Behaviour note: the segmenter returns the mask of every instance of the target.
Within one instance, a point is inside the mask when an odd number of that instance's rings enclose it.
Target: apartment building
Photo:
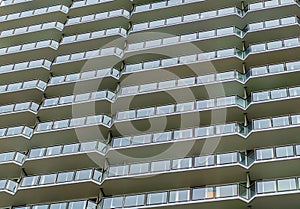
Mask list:
[[[221,0],[33,0],[2,0],[0,6],[0,208],[35,209],[183,208],[226,209],[299,208],[300,186],[300,108],[300,29],[299,25],[300,5],[299,0]]]

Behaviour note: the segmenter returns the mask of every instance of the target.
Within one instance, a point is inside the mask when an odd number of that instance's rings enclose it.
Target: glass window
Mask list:
[[[191,138],[193,135],[193,129],[188,129],[186,130],[182,130],[174,131],[174,138],[175,140],[182,139]]]
[[[151,141],[151,134],[146,134],[148,135],[134,136],[132,139],[132,144],[134,145],[143,144],[150,143]]]
[[[156,114],[167,114],[175,112],[175,106],[173,105],[167,105],[165,106],[161,106],[157,107],[156,112]]]
[[[180,190],[176,191],[170,191],[169,202],[174,203],[172,202],[177,202],[188,201],[190,198],[190,191],[188,190]]]
[[[58,129],[67,128],[69,124],[69,120],[63,120],[59,121],[55,121],[53,127],[53,129]]]
[[[62,146],[55,146],[53,147],[48,147],[46,151],[46,156],[49,156],[61,154]]]
[[[32,209],[48,209],[48,205],[35,205],[30,208]]]
[[[210,100],[197,101],[196,104],[196,108],[199,109],[204,109],[211,108],[215,106],[215,101],[214,99],[210,99]]]
[[[280,117],[272,118],[273,127],[278,127],[285,126],[289,125],[289,116],[282,116],[284,117]]]
[[[154,108],[147,108],[143,109],[137,110],[137,117],[148,117],[154,115]]]
[[[52,204],[50,205],[50,209],[66,209],[67,205],[67,203],[54,203],[56,204]]]
[[[167,202],[167,192],[159,192],[157,193],[152,193],[148,194],[147,203],[148,205],[159,204],[163,204]]]
[[[214,134],[214,127],[212,126],[208,127],[204,127],[198,128],[195,129],[195,137],[199,137],[210,136]]]
[[[283,72],[284,70],[284,65],[282,64],[277,64],[275,65],[269,65],[269,71],[270,73],[274,73]]]
[[[259,120],[254,120],[253,124],[253,128],[257,130],[258,129],[262,129],[271,128],[271,119],[261,119]]]
[[[52,99],[47,99],[44,101],[44,105],[42,105],[46,107],[49,106],[53,106],[58,104],[58,102],[59,98],[54,98]]]
[[[176,104],[176,111],[179,112],[190,111],[194,110],[194,104],[196,103],[192,102],[188,102],[186,103]]]
[[[83,152],[87,151],[91,151],[95,150],[97,146],[97,142],[96,141],[94,142],[90,142],[82,143],[80,146],[80,151]]]
[[[69,145],[64,145],[63,148],[62,154],[63,152],[63,154],[72,153],[78,152],[79,146],[79,144],[73,144]]]
[[[136,195],[126,196],[125,199],[124,203],[124,207],[130,207],[139,206],[143,206],[145,203],[145,195],[143,194],[139,194],[141,195]]]
[[[114,138],[113,141],[113,147],[120,147],[129,146],[130,144],[130,142],[131,138],[129,137],[125,137],[121,138]]]

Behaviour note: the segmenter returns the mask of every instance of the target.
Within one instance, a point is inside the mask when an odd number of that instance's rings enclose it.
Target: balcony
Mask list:
[[[51,71],[57,75],[65,75],[70,73],[74,73],[83,72],[90,69],[102,69],[112,67],[120,61],[123,56],[123,50],[116,47],[112,47],[110,48],[106,48],[89,51],[82,52],[65,55],[57,56],[52,66]]]
[[[299,38],[292,38],[290,39],[280,40],[264,43],[254,44],[249,46],[247,50],[245,52],[245,58],[249,66],[250,65],[260,65],[264,64],[267,59],[269,63],[274,63],[278,62],[291,61],[295,60],[299,58],[297,55],[299,53],[299,49],[300,43]]]
[[[0,99],[1,97],[0,104],[2,105],[6,104],[10,104],[20,102],[27,102],[29,97],[31,101],[32,101],[36,103],[40,103],[42,99],[44,91],[46,88],[46,83],[40,80],[31,80],[33,81],[29,81],[18,83],[14,83],[7,85],[1,85],[0,88]],[[2,98],[5,97],[5,99]]]
[[[160,122],[165,120],[165,130],[184,128],[192,127],[200,125],[208,125],[214,123],[223,123],[226,121],[243,121],[243,113],[246,106],[245,100],[237,96],[230,96],[228,97],[223,97],[204,100],[193,101],[182,103],[170,104],[162,106],[154,106],[141,109],[130,110],[118,112],[115,118],[114,123],[113,132],[117,132],[117,130],[132,130],[129,128],[133,125],[137,130],[141,130],[149,125],[149,123],[152,124],[151,130],[153,131],[157,131],[161,130],[161,127],[155,127],[153,124],[160,124]],[[217,115],[219,117],[213,117]]]
[[[114,42],[113,46],[121,48],[123,48],[125,43],[125,39],[127,36],[127,32],[125,29],[121,28],[112,28],[114,29],[109,29],[87,33],[68,36],[63,37],[63,38],[60,44],[59,50],[59,54],[71,53],[73,52],[84,51],[102,48],[104,45],[107,49],[107,43],[109,43],[117,39],[119,39],[118,40]]]
[[[85,93],[59,97],[46,99],[44,100],[39,112],[39,116],[42,121],[63,119],[64,118],[69,118],[73,115],[79,116],[83,116],[95,114],[110,114],[111,110],[111,104],[115,99],[115,94],[109,91],[99,91],[97,92]],[[53,112],[54,110],[57,116],[53,116]]]
[[[58,22],[48,22],[50,23],[45,23],[37,25],[33,25],[20,28],[10,29],[11,30],[2,31],[0,34],[0,38],[1,42],[0,47],[7,47],[13,45],[22,44],[39,41],[52,39],[58,42],[61,38],[62,32],[64,26],[62,23]]]
[[[42,59],[53,60],[55,57],[56,50],[58,49],[59,43],[55,41],[51,40],[44,40],[46,41],[42,41],[19,45],[2,48],[0,50],[1,57],[0,58],[0,62],[4,64],[4,65],[11,64],[18,62],[24,62],[28,61],[28,57],[29,57],[33,60],[38,59]]]
[[[261,66],[250,68],[251,69],[247,72],[246,77],[247,87],[249,91],[257,91],[262,89],[266,89],[282,87],[286,87],[286,82],[284,81],[289,81],[289,86],[293,86],[299,84],[297,77],[300,70],[300,61],[296,61],[294,62],[290,62],[273,64],[269,65]],[[268,82],[264,82],[267,78]]]
[[[130,17],[130,13],[127,10],[121,9],[118,10],[108,11],[100,13],[90,14],[85,16],[81,16],[68,19],[67,21],[63,32],[67,35],[71,35],[81,33],[91,32],[96,31],[112,28],[116,28],[120,27],[125,29],[128,28],[128,22]]]
[[[249,119],[260,117],[264,117],[274,115],[280,115],[289,113],[290,114],[295,114],[299,111],[297,107],[299,103],[300,93],[300,87],[291,87],[289,88],[284,88],[265,91],[256,92],[252,92],[248,100],[249,105],[247,109],[247,113],[249,113]]]
[[[78,73],[74,74],[70,74],[52,77],[49,82],[47,86],[46,95],[50,97],[58,96],[62,96],[61,88],[65,89],[64,90],[64,94],[68,95],[75,93],[84,93],[92,91],[95,91],[103,89],[108,89],[113,92],[117,86],[117,82],[120,76],[120,72],[113,68],[108,68],[106,69],[92,70]],[[61,74],[63,73],[58,73]]]
[[[126,56],[131,57],[138,53],[138,57],[135,55],[135,63],[141,59],[141,61],[149,59],[151,53],[158,55],[181,56],[190,54],[199,53],[203,51],[214,50],[228,48],[234,46],[242,49],[242,44],[241,40],[243,32],[239,29],[235,27],[230,27],[228,28],[223,28],[193,33],[188,34],[184,34],[176,36],[172,36],[161,38],[162,34],[157,35],[153,34],[150,40],[145,41],[136,43],[136,38],[140,39],[134,35],[129,36],[128,43],[129,41],[126,52]]]
[[[53,201],[63,201],[67,199],[73,199],[84,198],[97,197],[99,192],[99,186],[102,176],[101,172],[95,169],[87,169],[85,170],[79,170],[67,172],[51,173],[52,174],[29,176],[23,178],[13,198],[17,202],[21,204],[32,203],[37,203]]]
[[[5,84],[7,85],[12,83],[21,82],[25,80],[32,80],[36,78],[37,77],[42,80],[46,81],[49,79],[51,63],[50,61],[43,59],[39,60],[36,60],[24,62],[13,64],[8,65],[0,66],[0,84]]]
[[[6,178],[18,178],[20,174],[20,170],[22,165],[24,162],[26,156],[24,154],[17,152],[9,152],[5,153],[1,153],[0,156],[0,167],[2,170],[0,177],[1,179]]]
[[[131,7],[132,3],[128,0],[80,0],[73,2],[68,13],[70,17],[79,16],[100,12],[105,12],[111,10],[115,10],[120,8],[125,9],[128,11],[132,8]]]
[[[51,146],[59,144],[63,141],[65,143],[73,143],[78,142],[78,139],[82,140],[89,141],[97,139],[105,141],[108,135],[108,132],[111,125],[111,118],[105,115],[95,115],[77,118],[67,119],[62,120],[39,123],[34,130],[34,134],[31,140],[32,146]]]
[[[0,16],[0,18],[2,30],[6,30],[11,29],[18,27],[22,27],[30,25],[40,24],[41,23],[41,19],[45,19],[49,21],[55,21],[63,23],[67,21],[67,15],[69,8],[63,5],[55,5],[57,6],[46,7],[33,10],[21,11],[23,12],[8,14],[9,15]]]
[[[46,204],[30,205],[15,207],[13,208],[16,209],[33,209],[37,207],[48,207],[52,209],[57,207],[63,209],[75,209],[73,208],[80,209],[95,209],[97,206],[95,202],[90,200],[76,200],[78,201],[54,202]]]
[[[223,28],[224,27],[230,27],[234,23],[235,27],[242,28],[243,26],[241,22],[242,12],[241,10],[235,7],[230,7],[224,9],[214,10],[205,12],[179,16],[170,18],[146,22],[141,23],[133,24],[132,28],[130,32],[131,34],[141,32],[141,31],[146,32],[164,32],[170,34],[179,35],[179,34],[196,32],[198,28],[205,28],[208,30],[218,28],[221,24]]]
[[[7,126],[16,126],[21,125],[34,126],[36,122],[36,118],[38,109],[39,109],[39,105],[33,102],[24,102],[26,103],[9,104],[11,105],[0,106],[0,124],[4,124]]]
[[[190,157],[168,160],[163,160],[139,163],[135,163],[116,166],[110,166],[105,174],[105,179],[103,182],[103,189],[106,195],[112,194],[114,195],[119,194],[151,191],[168,188],[173,189],[186,187],[187,186],[193,186],[209,184],[219,184],[225,182],[229,182],[244,181],[245,175],[245,156],[243,153],[235,152],[225,153],[214,155],[208,155],[196,157]],[[174,179],[185,179],[185,181],[174,181]],[[137,181],[137,178],[144,179],[141,181]],[[232,175],[233,172],[236,175]],[[200,176],[202,178],[196,178]]]
[[[160,19],[165,18],[169,18],[175,15],[186,15],[191,13],[195,13],[201,11],[201,12],[209,10],[228,7],[236,5],[230,2],[225,2],[209,1],[211,2],[200,0],[164,0],[166,1],[161,1],[148,4],[138,5],[133,9],[132,18],[133,22],[140,22],[144,20],[146,15],[148,21],[152,21],[158,18]]]
[[[286,17],[292,14],[298,14],[299,6],[299,2],[296,0],[273,0],[269,1],[262,1],[249,4],[245,11],[244,21],[249,22],[254,22],[264,20],[265,20],[266,15],[269,19],[274,19],[279,18]]]
[[[15,150],[13,151],[27,150],[30,146],[30,142],[29,141],[33,134],[33,130],[31,128],[24,126],[20,126],[16,127],[2,128],[0,130],[0,141],[4,145],[0,147],[0,152],[5,152]]]
[[[263,21],[252,23],[246,26],[243,30],[244,34],[244,38],[246,42],[246,44],[250,44],[259,41],[266,41],[279,39],[283,39],[289,37],[294,37],[298,36],[300,31],[299,22],[299,18],[296,16],[290,16],[292,17],[287,17],[279,19],[275,19],[266,21]]]
[[[242,197],[244,197],[247,190],[243,184],[229,184],[227,185],[222,185],[188,188],[166,191],[158,191],[146,193],[134,194],[118,196],[108,197],[103,198],[99,208],[103,209],[114,208],[182,208],[195,209],[200,207],[204,207],[209,209],[216,208],[228,209],[231,208],[241,208],[246,207],[246,200],[242,201]]]
[[[243,52],[236,48],[230,48],[221,50],[199,53],[183,56],[171,56],[171,58],[167,58],[159,59],[153,61],[149,61],[141,63],[137,63],[134,61],[134,57],[130,58],[125,57],[125,62],[127,65],[124,70],[123,75],[139,71],[146,71],[161,69],[165,70],[170,71],[180,77],[185,77],[197,74],[198,75],[220,72],[224,71],[226,69],[235,69],[240,66],[242,66],[243,56]],[[236,70],[241,71],[241,68]]]
[[[28,174],[32,174],[47,173],[59,170],[66,170],[83,169],[89,167],[97,167],[104,168],[106,163],[105,160],[105,156],[108,149],[106,145],[101,142],[97,141],[93,141],[91,142],[86,142],[73,144],[52,146],[54,147],[37,148],[31,149],[23,165],[23,169],[24,168]]]

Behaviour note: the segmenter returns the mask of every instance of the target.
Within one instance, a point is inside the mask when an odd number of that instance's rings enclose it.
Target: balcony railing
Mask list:
[[[24,27],[7,30],[0,32],[0,38],[9,37],[22,34],[30,33],[34,32],[47,30],[50,29],[56,29],[62,31],[65,25],[59,22],[48,22],[50,23],[45,23],[41,24],[28,26]]]
[[[2,164],[10,162],[14,162],[21,166],[24,162],[26,158],[26,155],[23,154],[18,152],[9,152],[7,153],[1,153],[0,156],[0,164]]]
[[[33,129],[30,128],[25,126],[17,126],[19,127],[14,127],[4,128],[0,129],[0,139],[5,139],[9,137],[14,137],[21,136],[26,138],[29,139],[32,137],[33,133]]]
[[[28,70],[41,67],[50,70],[51,64],[53,64],[49,61],[44,59],[40,59],[42,60],[37,60],[33,61],[23,62],[15,64],[6,65],[2,66],[0,66],[0,75],[6,73],[13,72],[17,71]]]
[[[56,12],[62,12],[66,14],[68,13],[69,9],[67,6],[61,5],[58,5],[49,7],[43,8],[41,8],[33,10],[24,11],[19,13],[15,13],[2,16],[0,16],[0,21],[3,22],[13,20],[21,19],[23,18],[37,16],[46,14]]]
[[[3,6],[7,6],[9,5],[22,3],[33,1],[31,0],[4,0],[0,2],[0,6],[2,7]]]
[[[58,106],[69,105],[87,102],[91,101],[106,100],[113,102],[115,99],[115,94],[109,91],[98,91],[100,92],[95,92],[80,94],[67,96],[45,99],[41,107],[41,109],[44,109],[49,107]]]
[[[117,10],[100,13],[94,14],[78,17],[71,18],[67,20],[66,26],[69,26],[83,23],[96,21],[101,20],[103,20],[111,18],[118,17],[122,16],[128,19],[129,19],[130,15],[131,14],[127,11],[123,9],[119,9],[121,10]]]
[[[72,209],[96,209],[97,207],[96,203],[94,201],[86,200],[79,200],[77,201],[59,202],[55,202],[46,204],[30,205],[23,206],[13,207],[13,209],[29,209],[44,208],[49,208],[53,209],[53,208]]]
[[[3,93],[19,91],[23,90],[36,88],[42,90],[40,91],[44,91],[45,90],[47,85],[44,81],[38,80],[31,80],[33,81],[28,81],[24,82],[16,83],[5,85],[1,85],[0,88],[0,92]]]
[[[78,0],[80,1],[76,1],[72,4],[71,9],[81,7],[92,5],[104,3],[108,2],[112,2],[115,0]]]
[[[22,112],[26,111],[30,111],[36,113],[38,112],[39,106],[39,105],[33,102],[24,102],[26,103],[9,104],[11,105],[0,106],[0,116],[3,115],[14,113]]]

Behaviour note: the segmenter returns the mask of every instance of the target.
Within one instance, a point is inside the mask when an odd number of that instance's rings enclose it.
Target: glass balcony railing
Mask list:
[[[166,191],[162,191],[146,193],[134,194],[122,196],[117,196],[104,198],[99,208],[103,209],[116,208],[134,208],[144,206],[156,206],[160,205],[162,206],[166,206],[170,204],[185,204],[194,202],[200,202],[209,200],[213,200],[225,198],[231,198],[235,197],[237,198],[245,192],[241,189],[239,184],[229,184],[227,185],[209,186],[190,188],[176,190]]]
[[[300,124],[300,115],[294,114],[296,115],[289,115],[274,117],[270,118],[256,119],[252,121],[253,126],[253,130],[261,130],[266,129],[281,128],[291,126],[299,126]]]
[[[21,182],[19,187],[23,189],[38,186],[47,185],[49,186],[57,184],[66,183],[75,183],[90,180],[96,181],[96,182],[100,183],[102,178],[102,173],[99,171],[95,169],[88,169],[84,170],[80,170],[67,172],[62,172],[51,174],[36,176],[32,176],[24,177]]]
[[[90,59],[98,57],[112,56],[116,56],[120,57],[123,56],[123,50],[120,49],[116,47],[110,47],[112,48],[107,48],[94,50],[83,52],[71,54],[67,55],[57,56],[54,63],[52,64],[60,64],[64,63],[73,62],[77,61]]]
[[[118,95],[122,96],[131,95],[135,95],[141,93],[149,92],[154,91],[163,91],[167,89],[179,88],[183,88],[195,86],[206,85],[211,84],[217,82],[225,81],[236,80],[242,83],[243,83],[244,79],[244,76],[237,71],[229,71],[227,72],[220,73],[214,74],[209,74],[201,76],[195,77],[190,77],[176,80],[172,80],[155,83],[143,84],[144,85],[134,86],[122,87],[118,93]],[[131,67],[132,66],[127,66],[127,72],[131,71],[131,72],[135,70],[129,67]],[[139,67],[143,67],[142,65]]]
[[[295,0],[271,0],[269,1],[263,1],[255,3],[249,4],[248,9],[250,11],[260,10],[269,8],[276,7],[283,5],[285,5],[294,4],[298,2]]]
[[[195,41],[204,40],[223,36],[236,35],[242,37],[243,32],[239,29],[235,27],[231,27],[227,28],[224,28],[207,31],[194,33],[190,34],[181,35],[173,37],[167,38],[158,39],[154,40],[137,43],[129,44],[127,50],[128,51],[138,50],[143,49],[155,47],[160,47],[168,45],[176,44]]]
[[[2,0],[0,3],[0,5],[1,7],[6,6],[12,5],[15,4],[23,3],[33,1],[31,0]]]
[[[142,135],[130,136],[118,138],[113,138],[112,143],[111,142],[113,148],[119,148],[131,146],[136,146],[148,144],[168,142],[193,139],[198,138],[204,138],[222,135],[236,134],[245,135],[248,133],[245,127],[237,123],[228,123],[230,124],[219,125],[215,125],[204,127],[199,127],[187,129],[170,131],[158,133],[148,134]]]
[[[243,31],[244,33],[249,32],[261,30],[273,28],[275,27],[276,28],[283,26],[285,26],[293,24],[299,24],[299,18],[297,17],[287,17],[285,18],[277,19],[260,22],[254,23],[249,24],[248,26],[243,29]]]
[[[127,36],[127,32],[125,29],[121,28],[112,28],[114,29],[109,29],[98,31],[87,33],[68,36],[63,37],[61,44],[61,45],[66,44],[74,43],[77,42],[84,41],[101,38],[118,35],[125,37]]]
[[[24,11],[19,13],[14,13],[2,16],[0,16],[0,22],[2,22],[14,20],[30,17],[42,15],[50,13],[58,12],[62,12],[66,14],[68,13],[69,9],[67,6],[61,5],[57,5],[55,6],[47,7],[45,8],[41,8],[33,10]]]
[[[24,27],[7,30],[0,32],[0,38],[9,37],[16,35],[24,34],[33,32],[42,31],[50,29],[56,29],[62,31],[65,25],[59,22],[48,22],[50,23],[45,23],[41,24],[28,26]]]
[[[79,73],[60,76],[51,77],[50,82],[49,80],[48,86],[64,84],[68,83],[77,82],[94,79],[97,79],[111,76],[117,79],[120,77],[120,72],[117,70],[113,68],[109,68],[107,69],[103,69],[90,71]]]
[[[251,45],[248,48],[245,52],[245,57],[249,55],[249,54],[262,52],[266,51],[282,49],[284,48],[297,47],[300,45],[300,41],[299,38],[290,38],[292,39],[281,40],[264,43],[257,44]]]
[[[80,143],[65,145],[60,145],[51,147],[43,148],[39,148],[31,149],[28,156],[28,159],[34,159],[50,157],[64,155],[76,154],[80,154],[90,152],[98,152],[104,155],[107,153],[108,149],[107,145],[101,142],[97,141],[92,141],[94,142],[88,142]],[[0,155],[0,159],[1,161],[1,157]]]
[[[268,194],[272,195],[285,192],[287,194],[292,191],[299,193],[300,187],[299,188],[300,177],[287,177],[287,178],[267,180],[260,180],[255,182],[248,188],[246,187],[246,183],[236,183],[221,185],[207,186],[165,191],[160,191],[145,193],[122,195],[123,196],[104,197],[101,202],[99,208],[103,209],[116,208],[133,208],[145,206],[166,206],[182,204],[191,204],[204,202],[220,199],[231,199],[235,198],[250,203],[253,199],[253,198]]]
[[[0,191],[3,190],[1,191],[6,191],[12,194],[14,194],[16,192],[18,185],[19,184],[15,182],[10,180],[0,180]]]
[[[207,155],[203,156],[182,158],[180,159],[165,160],[149,162],[130,164],[126,165],[114,166],[110,166],[107,171],[105,175],[109,178],[116,177],[121,177],[135,175],[156,173],[170,171],[176,171],[180,172],[181,170],[192,169],[200,169],[207,168],[215,166],[226,165],[239,164],[246,165],[245,157],[246,159],[245,153],[235,152],[225,153],[213,155]]]
[[[20,165],[22,165],[24,162],[26,157],[27,156],[23,154],[18,152],[10,152],[6,153],[1,153],[0,156],[0,164],[8,163],[9,162],[14,162]]]
[[[71,7],[71,9],[73,9],[81,7],[88,6],[92,5],[105,3],[108,2],[112,2],[115,0],[77,0],[79,1],[74,1]]]
[[[228,8],[211,11],[204,12],[200,13],[192,14],[164,19],[141,23],[135,24],[132,27],[131,31],[134,32],[145,30],[147,30],[160,27],[165,27],[167,26],[180,24],[192,22],[214,18],[225,16],[234,15],[242,16],[242,11],[239,9],[235,7],[230,7],[232,8]]]
[[[127,73],[140,71],[151,70],[158,68],[162,68],[180,65],[184,65],[191,64],[197,62],[207,61],[222,58],[233,57],[237,57],[241,59],[243,59],[243,53],[241,50],[234,48],[230,49],[228,49],[209,52],[206,52],[198,54],[183,56],[176,57],[172,58],[163,59],[152,61],[141,63],[129,65],[126,66],[123,72],[123,73]]]
[[[90,22],[101,20],[103,20],[116,17],[124,17],[128,19],[130,17],[130,13],[127,11],[123,9],[119,9],[121,10],[117,10],[100,13],[87,15],[85,16],[76,17],[68,19],[66,26],[68,26]]]
[[[41,41],[33,43],[26,44],[14,46],[3,48],[0,49],[1,56],[2,55],[11,54],[23,52],[33,50],[44,48],[49,48],[49,47],[56,50],[58,49],[59,43],[55,41],[51,40],[47,40],[45,41]]]
[[[3,115],[14,113],[22,112],[26,111],[30,111],[36,113],[37,113],[38,109],[39,109],[39,105],[33,102],[24,102],[26,103],[9,104],[11,105],[0,106],[0,116]]]
[[[125,111],[123,112],[118,112],[117,115],[116,120],[118,121],[136,119],[147,118],[156,116],[180,113],[188,112],[193,111],[199,111],[206,110],[218,107],[224,107],[236,105],[245,108],[245,100],[237,96],[231,96],[229,97],[218,98],[206,100],[195,101],[184,103],[172,104],[164,106],[151,107],[142,109]]]
[[[49,61],[45,59],[40,59],[42,60],[36,60],[32,61],[24,62],[13,64],[8,65],[0,66],[0,75],[6,73],[20,71],[24,70],[28,70],[36,68],[45,68],[49,70],[50,70],[50,68],[52,63]]]
[[[299,71],[300,69],[300,61],[297,61],[293,62],[289,62],[277,64],[270,65],[257,67],[252,68],[247,72],[246,77],[248,79],[250,79],[250,77],[266,76],[274,74],[285,73],[296,71]]]
[[[25,126],[19,126],[17,127],[1,128],[0,131],[0,138],[4,139],[8,137],[16,137],[21,136],[26,138],[29,139],[32,137],[33,133],[33,129],[30,128]]]
[[[161,9],[176,6],[180,6],[186,4],[198,2],[202,2],[204,0],[166,0],[164,1],[156,2],[148,4],[141,5],[137,5],[134,9],[133,14],[143,12],[159,9]]]
[[[45,90],[47,85],[44,81],[38,80],[33,80],[31,81],[22,82],[18,83],[14,83],[6,85],[1,85],[0,88],[0,93],[4,93],[11,92],[19,91],[23,90],[36,88],[42,91],[44,91]]]
[[[13,209],[48,209],[46,208],[53,209],[96,209],[97,207],[96,203],[94,201],[86,200],[78,200],[74,201],[62,202],[57,202],[45,204],[29,205],[23,206],[13,207]]]
[[[95,92],[80,94],[67,96],[45,99],[41,107],[41,109],[44,109],[48,107],[61,106],[65,105],[69,105],[87,102],[89,101],[108,100],[112,103],[115,99],[115,94],[109,91],[98,91],[100,92]]]
[[[273,160],[277,159],[277,160],[290,158],[299,157],[300,157],[300,145],[285,145],[287,146],[270,147],[264,148],[260,148],[255,150],[255,159],[257,162],[262,161]]]
[[[283,99],[298,97],[300,96],[300,87],[289,87],[291,88],[286,88],[270,90],[266,91],[256,92],[252,92],[251,95],[251,102],[258,102],[270,100]]]
[[[35,130],[35,133],[47,132],[52,131],[59,130],[63,130],[77,128],[87,126],[100,125],[100,124],[105,126],[108,127],[111,125],[111,118],[105,115],[96,115],[94,116],[90,116],[77,118],[61,120],[57,121],[53,121],[41,123],[38,124]]]

